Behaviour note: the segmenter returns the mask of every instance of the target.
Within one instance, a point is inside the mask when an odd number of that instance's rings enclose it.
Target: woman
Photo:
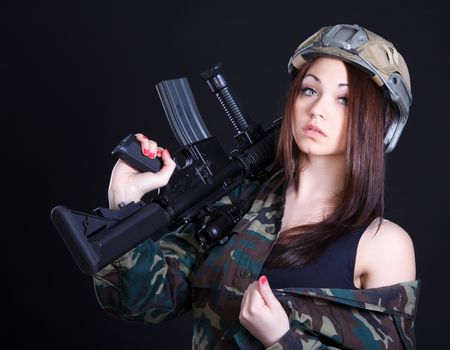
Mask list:
[[[383,219],[384,154],[394,148],[407,117],[410,101],[409,75],[402,57],[389,42],[358,26],[339,25],[323,28],[299,46],[288,64],[293,76],[280,133],[275,166],[269,178],[246,183],[215,205],[237,200],[249,188],[257,188],[258,193],[250,210],[237,225],[229,242],[205,254],[193,236],[203,223],[195,222],[166,235],[159,242],[146,241],[95,275],[97,296],[104,309],[125,319],[155,323],[174,317],[192,308],[194,312],[193,348],[268,348],[273,349],[308,348],[414,348],[414,322],[419,282],[415,280],[414,248],[409,236],[399,225]],[[168,152],[141,134],[136,134],[145,155],[162,158],[164,166],[158,174],[138,173],[119,159],[113,170],[109,190],[110,207],[117,207],[117,203],[137,201],[147,192],[167,184],[175,166]]]

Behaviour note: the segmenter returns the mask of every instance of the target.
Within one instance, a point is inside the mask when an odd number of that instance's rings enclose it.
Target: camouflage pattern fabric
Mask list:
[[[286,185],[279,185],[280,172],[263,183],[248,180],[241,186],[215,204],[219,206],[236,200],[250,187],[257,188],[259,192],[250,209],[234,229],[234,234],[225,245],[216,247],[207,253],[202,251],[193,234],[202,226],[201,222],[191,223],[165,235],[158,241],[147,240],[95,275],[94,282],[97,297],[104,310],[115,316],[126,320],[154,324],[169,320],[191,310],[193,311],[193,349],[264,349],[263,345],[241,325],[238,318],[242,296],[249,284],[256,280],[273,244],[276,240],[281,223]],[[289,317],[291,328],[278,342],[268,348],[275,349],[415,349],[414,323],[421,281],[416,280],[385,287],[361,290],[314,288],[286,288],[273,290]]]

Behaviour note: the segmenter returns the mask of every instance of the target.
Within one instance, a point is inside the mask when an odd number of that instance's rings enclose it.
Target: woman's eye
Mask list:
[[[301,88],[301,91],[303,95],[308,96],[313,96],[317,94],[315,90],[311,88],[305,87],[306,88]]]
[[[346,106],[348,105],[348,97],[339,97],[339,101],[342,102],[340,103]]]

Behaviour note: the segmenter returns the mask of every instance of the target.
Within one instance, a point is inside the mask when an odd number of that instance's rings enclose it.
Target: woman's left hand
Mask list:
[[[265,276],[261,276],[259,280],[250,284],[244,294],[241,304],[239,319],[241,324],[266,347],[268,347],[275,343],[290,329],[290,325],[288,317],[285,311],[280,303],[274,295]]]

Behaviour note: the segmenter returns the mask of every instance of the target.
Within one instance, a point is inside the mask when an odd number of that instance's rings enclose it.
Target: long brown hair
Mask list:
[[[346,175],[343,189],[338,198],[336,209],[321,222],[293,227],[281,233],[265,264],[269,267],[299,266],[312,260],[318,255],[333,241],[354,229],[368,226],[375,219],[380,217],[379,226],[384,214],[384,191],[385,157],[383,139],[392,115],[392,109],[383,96],[382,90],[374,83],[366,73],[348,63],[344,62],[348,75],[349,88],[348,97],[348,125],[345,156],[346,164]],[[285,106],[284,117],[281,127],[278,141],[274,171],[284,168],[284,175],[283,182],[288,184],[292,181],[298,182],[300,174],[299,165],[308,160],[307,156],[300,151],[293,137],[292,122],[295,101],[299,93],[302,81],[308,69],[311,65],[312,61],[305,64],[296,75],[290,86]]]

